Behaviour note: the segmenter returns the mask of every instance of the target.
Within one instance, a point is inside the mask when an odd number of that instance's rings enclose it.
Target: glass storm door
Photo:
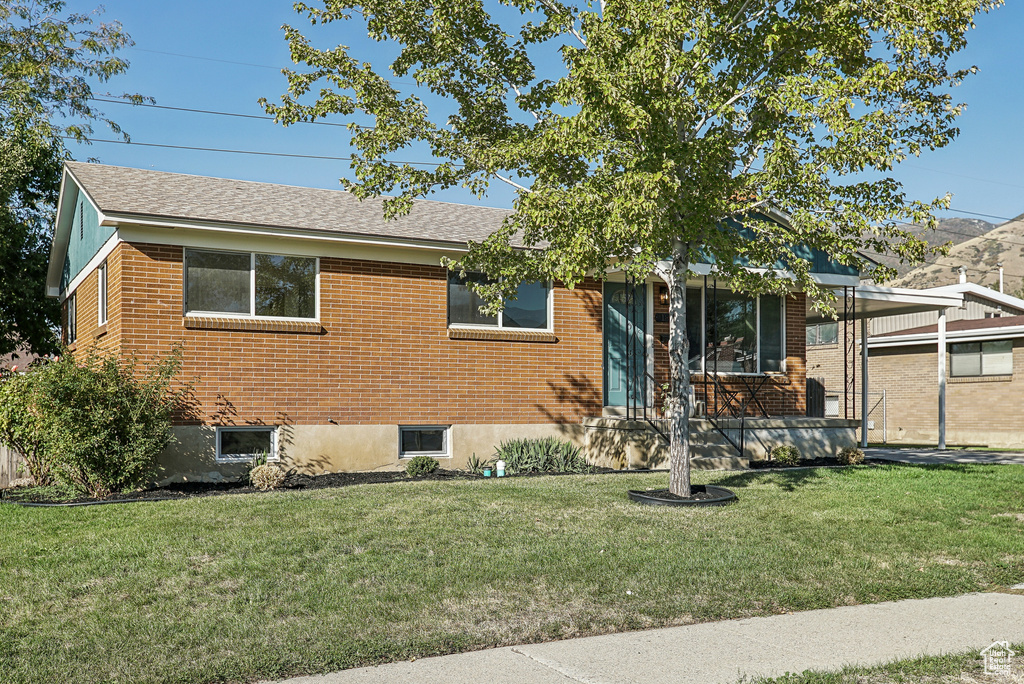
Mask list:
[[[644,355],[646,315],[646,286],[642,284],[632,285],[632,292],[628,293],[626,283],[605,282],[604,290],[604,406],[627,406],[627,359],[632,356],[632,399],[637,403],[642,403],[642,392],[646,385],[644,373]],[[628,351],[631,336],[633,340],[632,352]]]

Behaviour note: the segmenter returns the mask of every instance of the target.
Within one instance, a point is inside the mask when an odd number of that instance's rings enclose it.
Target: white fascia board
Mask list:
[[[908,288],[889,288],[878,286],[858,286],[856,293],[856,298],[879,301],[890,301],[914,305],[924,305],[933,307],[937,309],[946,308],[959,308],[963,306],[964,298],[962,294],[949,292],[934,292],[935,289],[919,290]]]
[[[122,240],[116,231],[104,244],[79,273],[71,281],[63,292],[59,292],[59,300],[62,302],[72,293],[76,290],[79,286],[110,254]]]
[[[859,276],[853,275],[821,274],[811,273],[812,282],[828,287],[859,286]],[[688,265],[691,274],[698,277],[711,276],[716,275],[712,264],[700,262]],[[777,270],[776,272],[780,278],[795,281],[795,276],[789,271]],[[751,273],[762,274],[767,274],[770,269],[760,268],[747,268]],[[671,270],[671,262],[667,261],[658,262],[666,270]]]
[[[963,294],[969,293],[975,296],[1018,309],[1024,310],[1024,299],[1009,295],[975,283],[960,283],[952,285],[942,286],[928,289],[931,291],[938,292],[957,292]]]
[[[964,342],[1011,338],[1024,337],[1024,325],[952,331],[946,331],[946,342]],[[905,335],[894,335],[868,339],[868,349],[876,348],[936,344],[938,336],[936,332]]]
[[[336,243],[367,245],[464,253],[468,251],[468,247],[451,242],[433,241],[421,241],[409,239],[384,237],[365,236],[257,226],[239,226],[210,222],[196,222],[116,214],[112,213],[105,216],[106,225],[118,227],[126,224],[168,229],[183,229],[212,232],[242,236],[261,236]]]

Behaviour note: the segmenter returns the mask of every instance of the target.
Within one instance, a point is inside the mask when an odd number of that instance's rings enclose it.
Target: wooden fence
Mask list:
[[[23,461],[22,457],[14,450],[0,443],[0,488],[7,487],[12,480],[24,475],[19,475],[18,471],[18,467]]]

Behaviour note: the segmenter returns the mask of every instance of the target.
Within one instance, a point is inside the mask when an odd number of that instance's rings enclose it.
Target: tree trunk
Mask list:
[[[671,493],[685,497],[691,497],[689,433],[690,404],[689,343],[686,331],[686,284],[690,254],[690,245],[676,238],[673,243],[670,291],[670,335],[669,350],[672,400],[670,404],[672,408],[670,435],[670,472],[669,489]]]

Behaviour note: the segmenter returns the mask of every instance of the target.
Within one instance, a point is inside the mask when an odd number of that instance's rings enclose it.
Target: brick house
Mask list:
[[[915,291],[924,296],[962,296],[962,306],[945,308],[945,440],[950,445],[1020,446],[1024,439],[1024,300],[972,283],[963,283]],[[869,385],[869,441],[897,444],[935,444],[939,439],[939,310],[932,310],[869,318],[866,323]],[[827,405],[830,414],[861,418],[862,407],[860,387],[844,398],[844,365],[852,355],[861,363],[861,326],[850,326],[847,341],[853,345],[844,360],[844,323],[824,320],[811,313],[806,330],[808,376],[821,379],[831,400]]]
[[[142,358],[165,353],[177,342],[184,349],[183,379],[195,380],[194,409],[176,418],[175,442],[162,457],[168,478],[216,478],[237,474],[256,452],[309,472],[403,467],[402,459],[420,453],[442,458],[446,467],[461,467],[472,454],[489,458],[497,442],[514,437],[553,435],[583,443],[585,421],[621,416],[629,395],[627,369],[640,358],[623,353],[627,337],[638,334],[651,382],[644,379],[643,402],[653,401],[656,383],[667,381],[667,302],[657,281],[628,284],[615,272],[568,289],[558,284],[525,283],[499,317],[482,316],[478,301],[462,280],[439,265],[443,256],[455,257],[502,225],[506,210],[418,200],[409,216],[385,223],[378,201],[359,202],[349,193],[68,162],[64,176],[48,279],[48,294],[63,301],[65,341],[73,353],[135,351]],[[774,418],[798,421],[805,411],[805,295],[751,298],[707,285],[709,269],[699,265],[687,297],[702,315],[689,334],[697,354],[693,360],[698,398],[710,406],[737,401]],[[816,257],[821,281],[843,286],[858,277]],[[701,390],[701,365],[717,372],[718,384]],[[624,324],[629,299],[641,320],[639,328]]]

